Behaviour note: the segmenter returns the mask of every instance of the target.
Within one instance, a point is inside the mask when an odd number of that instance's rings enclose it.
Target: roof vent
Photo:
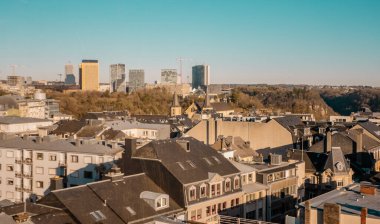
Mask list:
[[[282,156],[280,155],[274,154],[270,154],[270,164],[273,165],[280,165],[282,162]]]
[[[176,140],[177,144],[179,144],[181,147],[182,148],[187,152],[190,152],[190,142],[186,140]]]

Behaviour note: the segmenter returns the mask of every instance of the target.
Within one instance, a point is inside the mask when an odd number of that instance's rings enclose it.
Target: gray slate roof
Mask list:
[[[136,150],[132,156],[135,158],[148,159],[154,159],[158,160],[183,184],[193,183],[195,182],[207,180],[209,177],[209,173],[216,173],[222,176],[232,175],[239,173],[239,170],[234,166],[222,155],[212,148],[193,138],[189,137],[180,139],[190,142],[190,151],[188,152],[177,143],[175,139],[154,141]],[[190,165],[189,161],[196,166],[194,167]]]
[[[0,124],[14,124],[31,123],[48,122],[50,121],[45,119],[32,118],[26,117],[8,116],[0,116]]]

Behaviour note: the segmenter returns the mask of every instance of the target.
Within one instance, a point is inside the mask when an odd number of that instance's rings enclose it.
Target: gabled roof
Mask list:
[[[56,134],[57,135],[77,133],[82,128],[86,125],[86,122],[83,120],[66,120],[58,122],[58,127],[54,130],[50,133],[52,134]]]
[[[166,194],[163,190],[144,174],[139,174],[124,177],[119,181],[115,181],[107,180],[72,188],[53,191],[50,194],[55,196],[58,201],[81,223],[97,223],[91,213],[98,211],[105,217],[102,223],[112,223],[112,224],[137,222],[135,223],[145,223],[157,216],[179,212],[183,209],[173,200],[169,199],[169,207],[158,210],[156,210],[146,202],[140,196],[142,192],[153,192],[156,194]],[[46,204],[51,206],[51,203]]]
[[[215,150],[201,142],[191,137],[185,138],[154,141],[136,150],[132,156],[139,159],[154,159],[160,161],[182,184],[186,184],[201,181],[208,180],[209,176],[209,173],[216,173],[221,176],[233,175],[239,173],[239,170],[234,167],[226,158]],[[177,140],[187,142],[189,143],[189,150],[184,149]]]
[[[303,127],[305,126],[301,119],[297,116],[293,116],[289,115],[290,116],[286,116],[274,118],[275,122],[276,121],[290,132],[291,132],[293,136],[293,130],[296,127]]]

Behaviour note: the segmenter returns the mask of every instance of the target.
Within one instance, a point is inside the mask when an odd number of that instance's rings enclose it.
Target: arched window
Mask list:
[[[225,181],[225,191],[230,191],[231,189],[231,182],[230,178],[227,178]]]
[[[239,178],[240,177],[235,177],[234,180],[234,189],[238,189],[240,187]]]
[[[189,200],[191,201],[196,199],[196,187],[195,186],[191,186],[189,189]]]

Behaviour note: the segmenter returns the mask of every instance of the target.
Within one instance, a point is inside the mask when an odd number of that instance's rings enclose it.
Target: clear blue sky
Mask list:
[[[191,75],[191,65],[202,63],[211,64],[212,83],[242,83],[349,84],[363,84],[380,86],[380,0],[177,0],[98,0],[0,0],[0,79],[4,79],[11,71],[10,64],[20,65],[16,72],[22,75],[29,75],[36,79],[54,80],[58,78],[57,74],[64,72],[64,64],[71,61],[76,67],[82,59],[98,59],[100,63],[101,81],[108,81],[109,65],[113,63],[125,63],[128,68],[143,68],[146,72],[146,81],[151,82],[159,79],[161,68],[178,68],[177,57],[192,58],[184,64],[184,75]]]

